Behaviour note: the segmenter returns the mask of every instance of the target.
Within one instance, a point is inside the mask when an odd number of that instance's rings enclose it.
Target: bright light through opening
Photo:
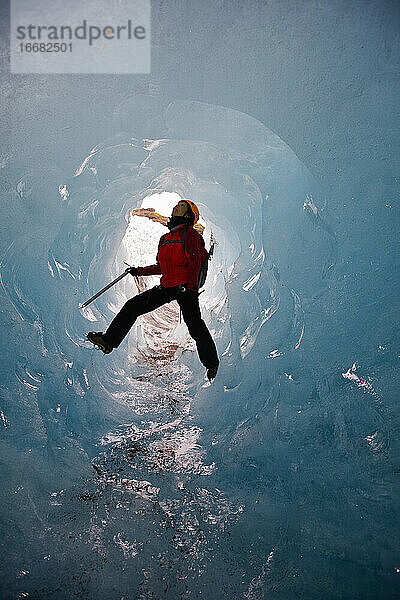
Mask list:
[[[159,194],[153,194],[147,197],[142,201],[141,208],[154,208],[155,212],[161,215],[166,217],[170,217],[174,207],[179,201],[183,199],[180,195],[174,192],[163,192]],[[204,220],[200,216],[198,222],[201,225],[206,229],[206,224]]]

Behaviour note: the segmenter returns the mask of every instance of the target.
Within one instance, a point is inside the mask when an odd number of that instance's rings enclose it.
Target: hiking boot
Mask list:
[[[207,376],[210,382],[214,379],[217,373],[219,365],[219,362],[218,364],[214,366],[207,369]]]
[[[109,354],[113,349],[113,347],[104,340],[102,332],[89,332],[86,337],[91,342],[97,346],[102,350],[104,354]]]

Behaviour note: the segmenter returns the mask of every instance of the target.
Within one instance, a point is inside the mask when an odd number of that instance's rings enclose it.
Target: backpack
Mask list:
[[[200,269],[199,276],[198,285],[198,289],[202,288],[204,286],[206,279],[208,271],[208,262],[212,256],[214,251],[215,243],[216,242],[212,242],[209,252],[208,252],[204,262]]]

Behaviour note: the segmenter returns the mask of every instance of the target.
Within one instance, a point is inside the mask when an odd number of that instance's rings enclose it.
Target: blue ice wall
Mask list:
[[[151,77],[10,76],[3,52],[4,94],[3,128],[0,284],[3,351],[0,358],[2,598],[195,598],[298,599],[396,598],[398,594],[398,419],[396,379],[399,351],[397,329],[398,286],[396,236],[398,221],[397,136],[398,7],[393,3],[265,3],[205,5],[176,3],[153,5],[153,64]],[[84,340],[87,331],[104,329],[126,299],[137,292],[133,278],[126,279],[83,311],[80,304],[124,270],[129,253],[124,240],[132,212],[146,197],[172,191],[195,200],[217,243],[201,305],[222,359],[217,379],[209,386],[192,344],[174,315],[163,312],[158,318],[169,327],[170,336],[151,335],[152,323],[140,320],[117,351],[105,357]],[[183,32],[177,47],[170,41],[178,16]],[[171,336],[181,341],[171,353]]]

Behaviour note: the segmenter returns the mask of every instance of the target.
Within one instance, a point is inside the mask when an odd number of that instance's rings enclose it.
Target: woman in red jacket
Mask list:
[[[219,364],[216,346],[200,313],[198,287],[200,270],[207,256],[202,236],[193,227],[199,217],[199,212],[195,204],[189,200],[181,200],[173,209],[171,217],[167,224],[170,232],[162,236],[159,242],[156,264],[145,267],[132,267],[130,271],[131,275],[153,275],[162,274],[160,284],[128,300],[113,320],[105,333],[90,332],[86,337],[100,348],[106,355],[120,345],[139,315],[147,313],[173,300],[177,301],[181,309],[183,318],[193,339],[195,340],[200,360],[207,369],[207,375],[210,381],[216,376]]]

